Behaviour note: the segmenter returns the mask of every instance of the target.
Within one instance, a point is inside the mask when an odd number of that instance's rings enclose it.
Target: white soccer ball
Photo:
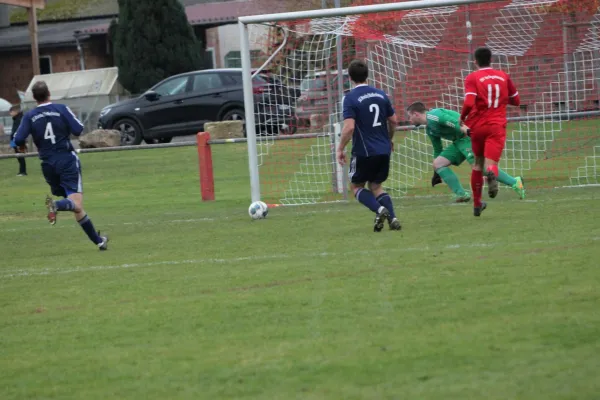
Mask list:
[[[261,201],[256,201],[251,204],[248,210],[250,217],[254,220],[266,218],[266,217],[268,213],[268,208],[267,204]]]

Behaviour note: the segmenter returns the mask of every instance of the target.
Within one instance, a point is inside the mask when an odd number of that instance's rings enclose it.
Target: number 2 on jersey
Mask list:
[[[44,139],[50,140],[52,144],[55,144],[56,142],[56,138],[54,134],[52,125],[49,121],[49,123],[47,123],[44,135]]]
[[[381,122],[379,122],[379,118],[380,110],[378,104],[374,103],[372,103],[369,107],[369,111],[373,113],[374,111],[375,115],[374,118],[373,127],[377,127],[381,126]]]
[[[500,92],[500,85],[498,84],[493,85],[488,83],[487,87],[488,91],[488,108],[498,108],[499,104]],[[495,88],[495,94],[494,92],[493,88],[494,90]],[[493,99],[494,96],[494,101]]]

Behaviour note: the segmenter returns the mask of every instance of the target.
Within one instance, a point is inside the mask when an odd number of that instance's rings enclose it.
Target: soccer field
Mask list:
[[[450,205],[447,196],[396,199],[396,207],[404,229],[400,232],[372,233],[372,215],[355,202],[328,205],[273,208],[266,220],[251,222],[248,216],[249,190],[246,148],[242,145],[213,146],[217,202],[200,202],[197,155],[194,147],[82,155],[86,209],[98,229],[111,235],[109,252],[98,252],[69,214],[60,214],[56,227],[47,225],[43,201],[48,189],[42,178],[38,160],[28,159],[29,178],[18,178],[16,160],[0,160],[0,399],[7,399],[461,399],[597,399],[600,392],[600,269],[600,188],[531,189],[525,202],[504,189],[479,219],[472,218],[472,205]]]

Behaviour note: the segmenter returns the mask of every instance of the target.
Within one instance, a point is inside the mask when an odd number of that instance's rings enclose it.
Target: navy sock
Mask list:
[[[65,199],[59,200],[55,202],[55,205],[57,209],[57,211],[74,211],[75,207],[73,201],[67,198]]]
[[[372,192],[366,189],[362,188],[357,191],[356,196],[357,200],[368,208],[375,213],[377,213],[381,205],[377,201],[375,197]]]
[[[378,196],[376,200],[389,211],[391,219],[396,218],[395,212],[394,212],[392,200],[390,196],[386,193],[385,192]]]
[[[98,244],[102,243],[102,239],[98,234],[93,225],[91,221],[86,214],[82,219],[78,221],[80,225],[89,238],[93,243]]]

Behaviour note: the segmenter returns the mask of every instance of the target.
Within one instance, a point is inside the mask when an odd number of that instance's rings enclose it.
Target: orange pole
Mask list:
[[[212,154],[209,142],[210,138],[209,134],[205,132],[197,133],[197,144],[199,164],[200,186],[202,201],[215,201],[214,181],[212,158]]]

